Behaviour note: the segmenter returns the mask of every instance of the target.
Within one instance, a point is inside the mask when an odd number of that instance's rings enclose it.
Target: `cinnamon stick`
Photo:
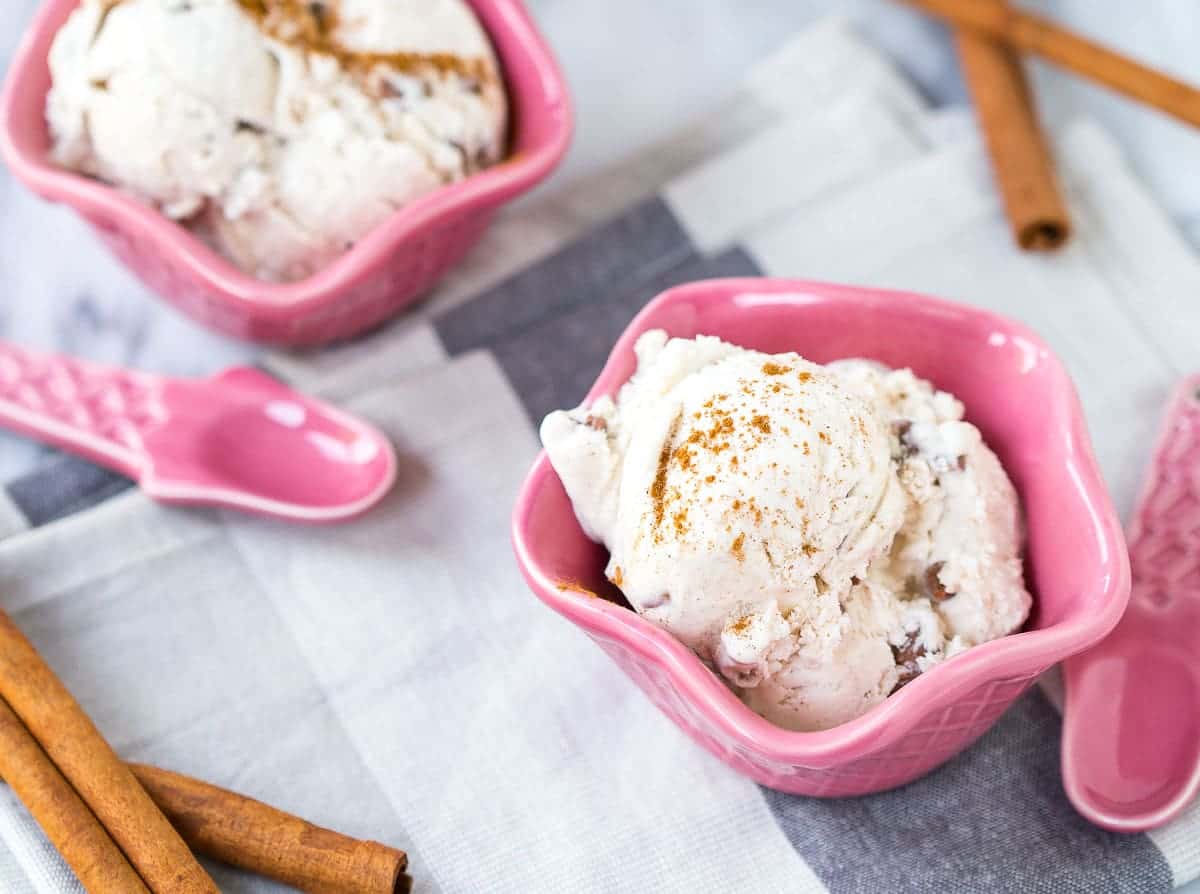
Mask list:
[[[408,890],[406,853],[374,842],[355,839],[317,826],[258,801],[176,773],[144,765],[129,764],[135,777],[192,848],[198,853],[306,891],[328,894],[392,894]]]
[[[992,164],[993,170],[1016,241],[1023,249],[1045,251],[1057,249],[1070,234],[1069,214],[1056,180],[1052,158],[1037,119],[1031,92],[1019,59],[1014,51],[977,32],[957,28],[955,35],[956,47]]]
[[[56,676],[7,615],[0,611],[0,698],[4,699],[103,826],[154,894],[219,894],[218,889],[193,856],[189,849]]]
[[[978,32],[1021,51],[1036,54],[1054,64],[1100,83],[1116,91],[1160,110],[1194,126],[1200,126],[1200,90],[1082,37],[1044,18],[992,0],[901,0],[906,3],[958,26]]]
[[[149,894],[149,890],[102,826],[7,704],[0,699],[0,775],[10,786],[80,881],[85,890],[93,894]]]

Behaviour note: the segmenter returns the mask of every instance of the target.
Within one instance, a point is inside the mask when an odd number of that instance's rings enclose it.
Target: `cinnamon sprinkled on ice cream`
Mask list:
[[[921,672],[967,647],[1017,630],[1030,609],[1019,560],[1019,512],[1016,495],[1002,468],[954,399],[911,374],[857,359],[820,367],[795,354],[769,356],[706,337],[671,340],[654,330],[638,339],[638,371],[614,400],[604,397],[587,408],[551,413],[542,424],[541,437],[587,534],[607,546],[627,599],[636,610],[680,639],[720,673],[749,706],[780,726],[806,730],[827,728],[859,715]]]

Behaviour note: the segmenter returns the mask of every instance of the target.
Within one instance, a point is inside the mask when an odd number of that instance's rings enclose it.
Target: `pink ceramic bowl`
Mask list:
[[[519,0],[469,0],[491,36],[503,67],[512,108],[510,155],[506,162],[410,203],[319,274],[295,283],[275,284],[249,277],[180,226],[149,207],[99,182],[60,169],[47,159],[49,139],[44,118],[45,99],[51,82],[46,57],[56,31],[79,0],[46,0],[16,52],[0,102],[0,150],[16,175],[43,198],[70,205],[91,224],[110,249],[154,290],[199,322],[236,337],[277,344],[312,345],[349,337],[383,321],[424,294],[481,236],[496,209],[548,176],[567,149],[573,124],[566,86],[551,53]]]
[[[734,343],[768,352],[796,351],[817,362],[860,356],[911,369],[963,399],[969,416],[1001,458],[1023,499],[1028,524],[1027,579],[1035,597],[1034,613],[1023,632],[979,646],[929,671],[862,717],[825,732],[804,733],[782,730],[749,711],[686,647],[624,606],[561,585],[571,581],[600,594],[617,596],[602,574],[607,552],[583,535],[559,480],[543,453],[522,487],[514,513],[513,534],[519,565],[536,595],[589,634],[684,732],[732,767],[772,789],[817,796],[858,796],[907,783],[946,761],[982,735],[1043,670],[1099,641],[1118,621],[1127,603],[1131,579],[1122,533],[1093,458],[1081,410],[1067,374],[1042,341],[1023,326],[990,313],[918,295],[798,281],[741,279],[701,282],[670,290],[646,306],[623,335],[587,399],[614,393],[635,369],[634,342],[643,331],[661,327],[673,336],[716,335]]]

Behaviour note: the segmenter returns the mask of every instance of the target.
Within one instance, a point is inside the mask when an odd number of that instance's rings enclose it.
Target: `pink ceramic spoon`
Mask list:
[[[0,341],[0,425],[80,455],[136,479],[147,494],[165,502],[224,506],[299,521],[328,522],[345,519],[365,511],[385,494],[394,480],[397,460],[389,441],[373,427],[319,402],[299,395],[274,379],[252,368],[233,368],[207,380],[170,379],[37,353]]]
[[[1133,585],[1128,610],[1115,630],[1096,647],[1065,662],[1066,697],[1062,760],[1065,791],[1078,811],[1095,824],[1116,831],[1139,831],[1160,826],[1180,813],[1200,789],[1200,375],[1183,381],[1173,399],[1129,535]]]

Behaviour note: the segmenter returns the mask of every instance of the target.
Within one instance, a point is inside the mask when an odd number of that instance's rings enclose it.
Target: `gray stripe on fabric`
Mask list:
[[[135,482],[126,477],[73,456],[64,456],[10,483],[7,488],[9,496],[34,527],[41,526],[92,507],[133,487]]]
[[[24,513],[9,495],[6,490],[0,490],[0,540],[22,532],[30,528],[30,522]]]
[[[690,255],[681,262],[634,283],[625,283],[626,290],[614,289],[602,300],[594,301],[548,319],[490,346],[535,426],[551,410],[577,406],[599,374],[615,342],[634,315],[656,294],[674,285],[705,278],[758,275],[754,262],[738,248],[711,258]]]
[[[541,320],[602,299],[634,282],[648,278],[683,261],[693,251],[687,235],[663,200],[656,196],[642,202],[545,259],[468,302],[451,310],[434,322],[448,353],[457,355],[522,332]]]
[[[1039,691],[1026,694],[975,746],[929,776],[893,792],[844,800],[816,800],[765,790],[765,796],[788,838],[833,894],[884,891],[902,894],[1010,892],[1017,894],[1085,894],[1102,891],[1117,894],[1155,894],[1172,890],[1172,874],[1164,858],[1145,835],[1118,835],[1093,827],[1076,814],[1063,794],[1059,772],[1060,718]]]

